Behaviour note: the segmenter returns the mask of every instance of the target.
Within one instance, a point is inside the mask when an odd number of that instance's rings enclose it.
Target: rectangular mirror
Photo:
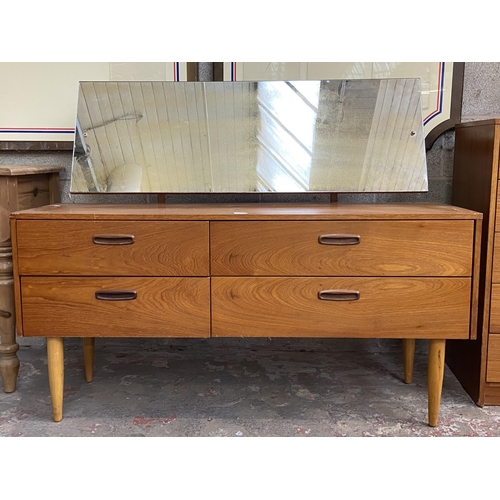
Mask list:
[[[295,193],[314,192],[427,192],[427,172],[422,117],[420,83],[418,79],[381,79],[372,80],[273,81],[261,82],[81,82],[79,89],[71,188],[72,193],[116,192],[121,193],[244,193],[267,192]]]

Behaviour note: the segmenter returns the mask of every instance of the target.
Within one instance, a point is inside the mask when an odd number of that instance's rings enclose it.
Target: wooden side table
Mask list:
[[[12,252],[9,219],[10,212],[60,202],[59,181],[59,173],[64,167],[58,166],[36,165],[0,165],[0,341],[0,374],[2,378],[4,391],[8,393],[15,391],[19,366],[19,360],[16,354],[19,348],[16,340],[13,279],[12,268]]]

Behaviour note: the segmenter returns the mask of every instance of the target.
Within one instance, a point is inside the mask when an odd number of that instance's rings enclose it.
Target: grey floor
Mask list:
[[[256,436],[319,437],[341,436],[500,436],[500,407],[478,408],[446,367],[439,426],[431,429],[427,424],[427,341],[417,341],[414,380],[411,385],[404,384],[400,341],[390,340],[220,339],[178,340],[164,339],[96,339],[94,382],[84,382],[81,339],[65,340],[65,370],[64,419],[58,423],[52,422],[44,339],[20,339],[19,357],[21,362],[17,391],[10,394],[0,393],[0,436],[152,436],[224,436],[235,437]]]

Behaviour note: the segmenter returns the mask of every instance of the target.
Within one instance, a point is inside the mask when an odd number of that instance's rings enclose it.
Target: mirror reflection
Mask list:
[[[146,193],[347,192],[414,192],[427,190],[427,175],[422,118],[420,84],[419,79],[387,79],[383,80],[333,80],[311,81],[231,82],[81,82],[79,90],[71,191],[75,193],[96,192]]]

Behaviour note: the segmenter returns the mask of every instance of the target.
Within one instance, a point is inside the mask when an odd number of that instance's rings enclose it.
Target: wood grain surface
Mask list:
[[[65,166],[51,165],[29,165],[5,164],[0,166],[0,176],[21,176],[34,174],[57,173],[64,170]]]
[[[212,278],[212,337],[322,337],[411,338],[469,338],[470,278]],[[359,291],[359,300],[336,301],[319,300],[318,293],[323,290]]]
[[[15,321],[21,321],[16,319],[16,310],[20,311],[17,293],[14,289],[17,285],[17,276],[13,276],[12,271],[16,269],[17,261],[13,257],[16,247],[16,235],[10,232],[9,218],[11,212],[40,206],[59,201],[59,177],[58,172],[64,167],[48,167],[37,165],[30,166],[2,165],[0,169],[0,377],[3,383],[4,392],[12,392],[16,389],[17,377],[20,364],[16,353],[19,347],[16,341],[16,334]],[[16,226],[13,224],[14,231]]]
[[[481,406],[487,402],[485,381],[488,338],[490,317],[490,304],[496,217],[497,209],[497,194],[499,170],[500,120],[483,120],[456,125],[452,194],[451,204],[483,213],[481,246],[480,252],[476,251],[476,256],[480,253],[480,269],[476,276],[474,287],[478,286],[477,315],[477,340],[470,342],[455,341],[447,343],[446,352],[446,360],[447,364],[474,401]],[[474,303],[471,313],[475,314]]]
[[[484,402],[479,406],[488,405],[500,405],[500,383],[485,382],[484,395]]]
[[[490,334],[488,344],[487,369],[487,374],[486,378],[487,382],[500,382],[500,334]]]
[[[24,336],[66,337],[210,337],[210,278],[70,278],[48,277],[22,277],[21,284]],[[96,299],[96,291],[117,291],[136,291],[138,297],[134,300],[110,301]]]
[[[125,205],[113,204],[58,204],[14,213],[13,216],[19,219],[52,219],[123,220],[272,220],[378,220],[437,219],[481,219],[482,213],[444,204],[428,203],[353,204],[331,203],[316,204],[312,203],[293,204],[285,203],[274,204],[270,203],[212,204],[130,204]]]
[[[111,222],[99,221],[23,221],[17,223],[17,252],[20,274],[40,275],[123,276],[208,276],[208,222],[189,222],[115,221]],[[134,244],[120,245],[104,245],[92,243],[95,235],[129,235],[134,237]]]
[[[0,176],[0,243],[7,242],[10,238],[9,216],[11,212],[18,210],[17,187],[17,178],[3,177]]]
[[[489,329],[490,333],[500,333],[500,284],[493,284],[491,288],[491,301]]]
[[[50,392],[52,407],[52,413],[54,422],[58,422],[62,420],[63,414],[64,379],[64,342],[63,338],[49,337],[51,338],[47,338],[47,353],[48,375]]]
[[[446,341],[443,339],[429,339],[428,362],[428,420],[431,427],[437,426],[439,417],[439,412],[442,389],[444,373],[445,359],[445,353]]]
[[[59,199],[59,191],[55,197],[54,196],[52,183],[53,175],[49,174],[45,174],[43,175],[28,175],[18,178],[18,209],[21,210],[47,205],[54,202],[54,198]]]
[[[492,277],[491,279],[492,283],[500,283],[500,233],[495,233],[494,238],[494,245],[490,250],[493,256]],[[495,249],[495,251],[492,250]]]
[[[474,229],[474,221],[411,221],[287,222],[244,222],[212,222],[210,229],[211,261],[212,275],[226,275],[351,276],[471,276]],[[336,243],[343,243],[342,236],[353,239],[359,236],[359,244],[319,244],[319,237],[333,234],[341,237]],[[450,243],[454,248],[450,253]]]

